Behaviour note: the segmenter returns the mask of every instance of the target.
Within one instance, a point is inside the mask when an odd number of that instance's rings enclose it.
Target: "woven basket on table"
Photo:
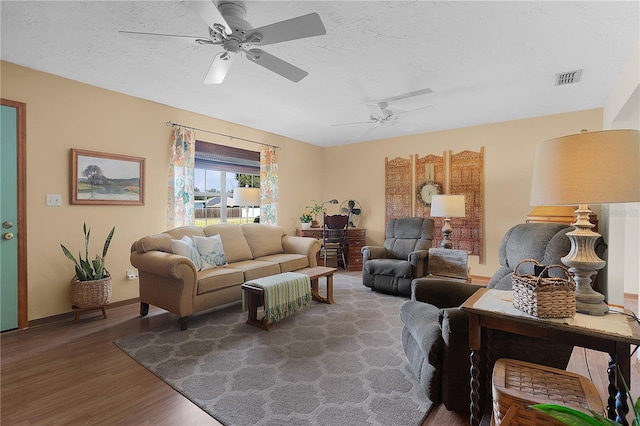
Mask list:
[[[518,275],[518,269],[523,263],[532,262],[539,266],[543,266],[533,259],[523,259],[515,268],[512,276],[513,298],[513,304],[517,309],[539,318],[561,318],[574,317],[576,308],[575,293],[576,286],[572,275],[568,269],[562,265],[551,265],[544,267],[538,276],[532,275]],[[558,268],[564,271],[566,278],[554,277],[545,277],[545,272],[553,268]]]
[[[76,276],[72,280],[72,306],[75,308],[89,308],[100,307],[108,304],[111,294],[111,276],[107,273],[103,279],[91,281],[78,281]]]

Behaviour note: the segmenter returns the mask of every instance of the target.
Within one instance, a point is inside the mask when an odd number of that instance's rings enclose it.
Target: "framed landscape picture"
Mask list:
[[[145,162],[144,158],[75,149],[71,149],[71,204],[122,205],[144,205],[144,184]]]

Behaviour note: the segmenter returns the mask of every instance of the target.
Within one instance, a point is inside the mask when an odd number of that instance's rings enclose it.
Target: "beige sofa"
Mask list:
[[[131,264],[138,269],[141,309],[141,316],[147,315],[150,304],[164,309],[178,315],[181,329],[186,331],[190,315],[242,299],[241,285],[246,281],[276,274],[317,266],[317,254],[320,248],[318,240],[313,238],[289,236],[283,227],[254,223],[240,225],[228,224],[218,224],[205,227],[180,227],[162,233],[144,237],[132,244],[130,258]],[[197,271],[194,263],[187,257],[173,254],[171,240],[179,240],[184,236],[195,236],[210,237],[218,234],[221,238],[224,252],[228,262],[227,266]]]

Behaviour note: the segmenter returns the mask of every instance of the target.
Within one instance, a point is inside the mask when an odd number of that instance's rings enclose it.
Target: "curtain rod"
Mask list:
[[[256,141],[234,136],[220,133],[208,130],[202,129],[197,128],[176,123],[167,120],[166,125],[169,126],[177,126],[186,128],[199,131],[205,132],[221,136],[244,141],[252,143],[271,147],[277,149],[281,148],[278,146]]]

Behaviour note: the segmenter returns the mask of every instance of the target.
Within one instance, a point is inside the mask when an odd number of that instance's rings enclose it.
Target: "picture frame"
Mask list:
[[[70,149],[70,204],[87,205],[144,205],[145,171],[145,158],[77,149]]]

